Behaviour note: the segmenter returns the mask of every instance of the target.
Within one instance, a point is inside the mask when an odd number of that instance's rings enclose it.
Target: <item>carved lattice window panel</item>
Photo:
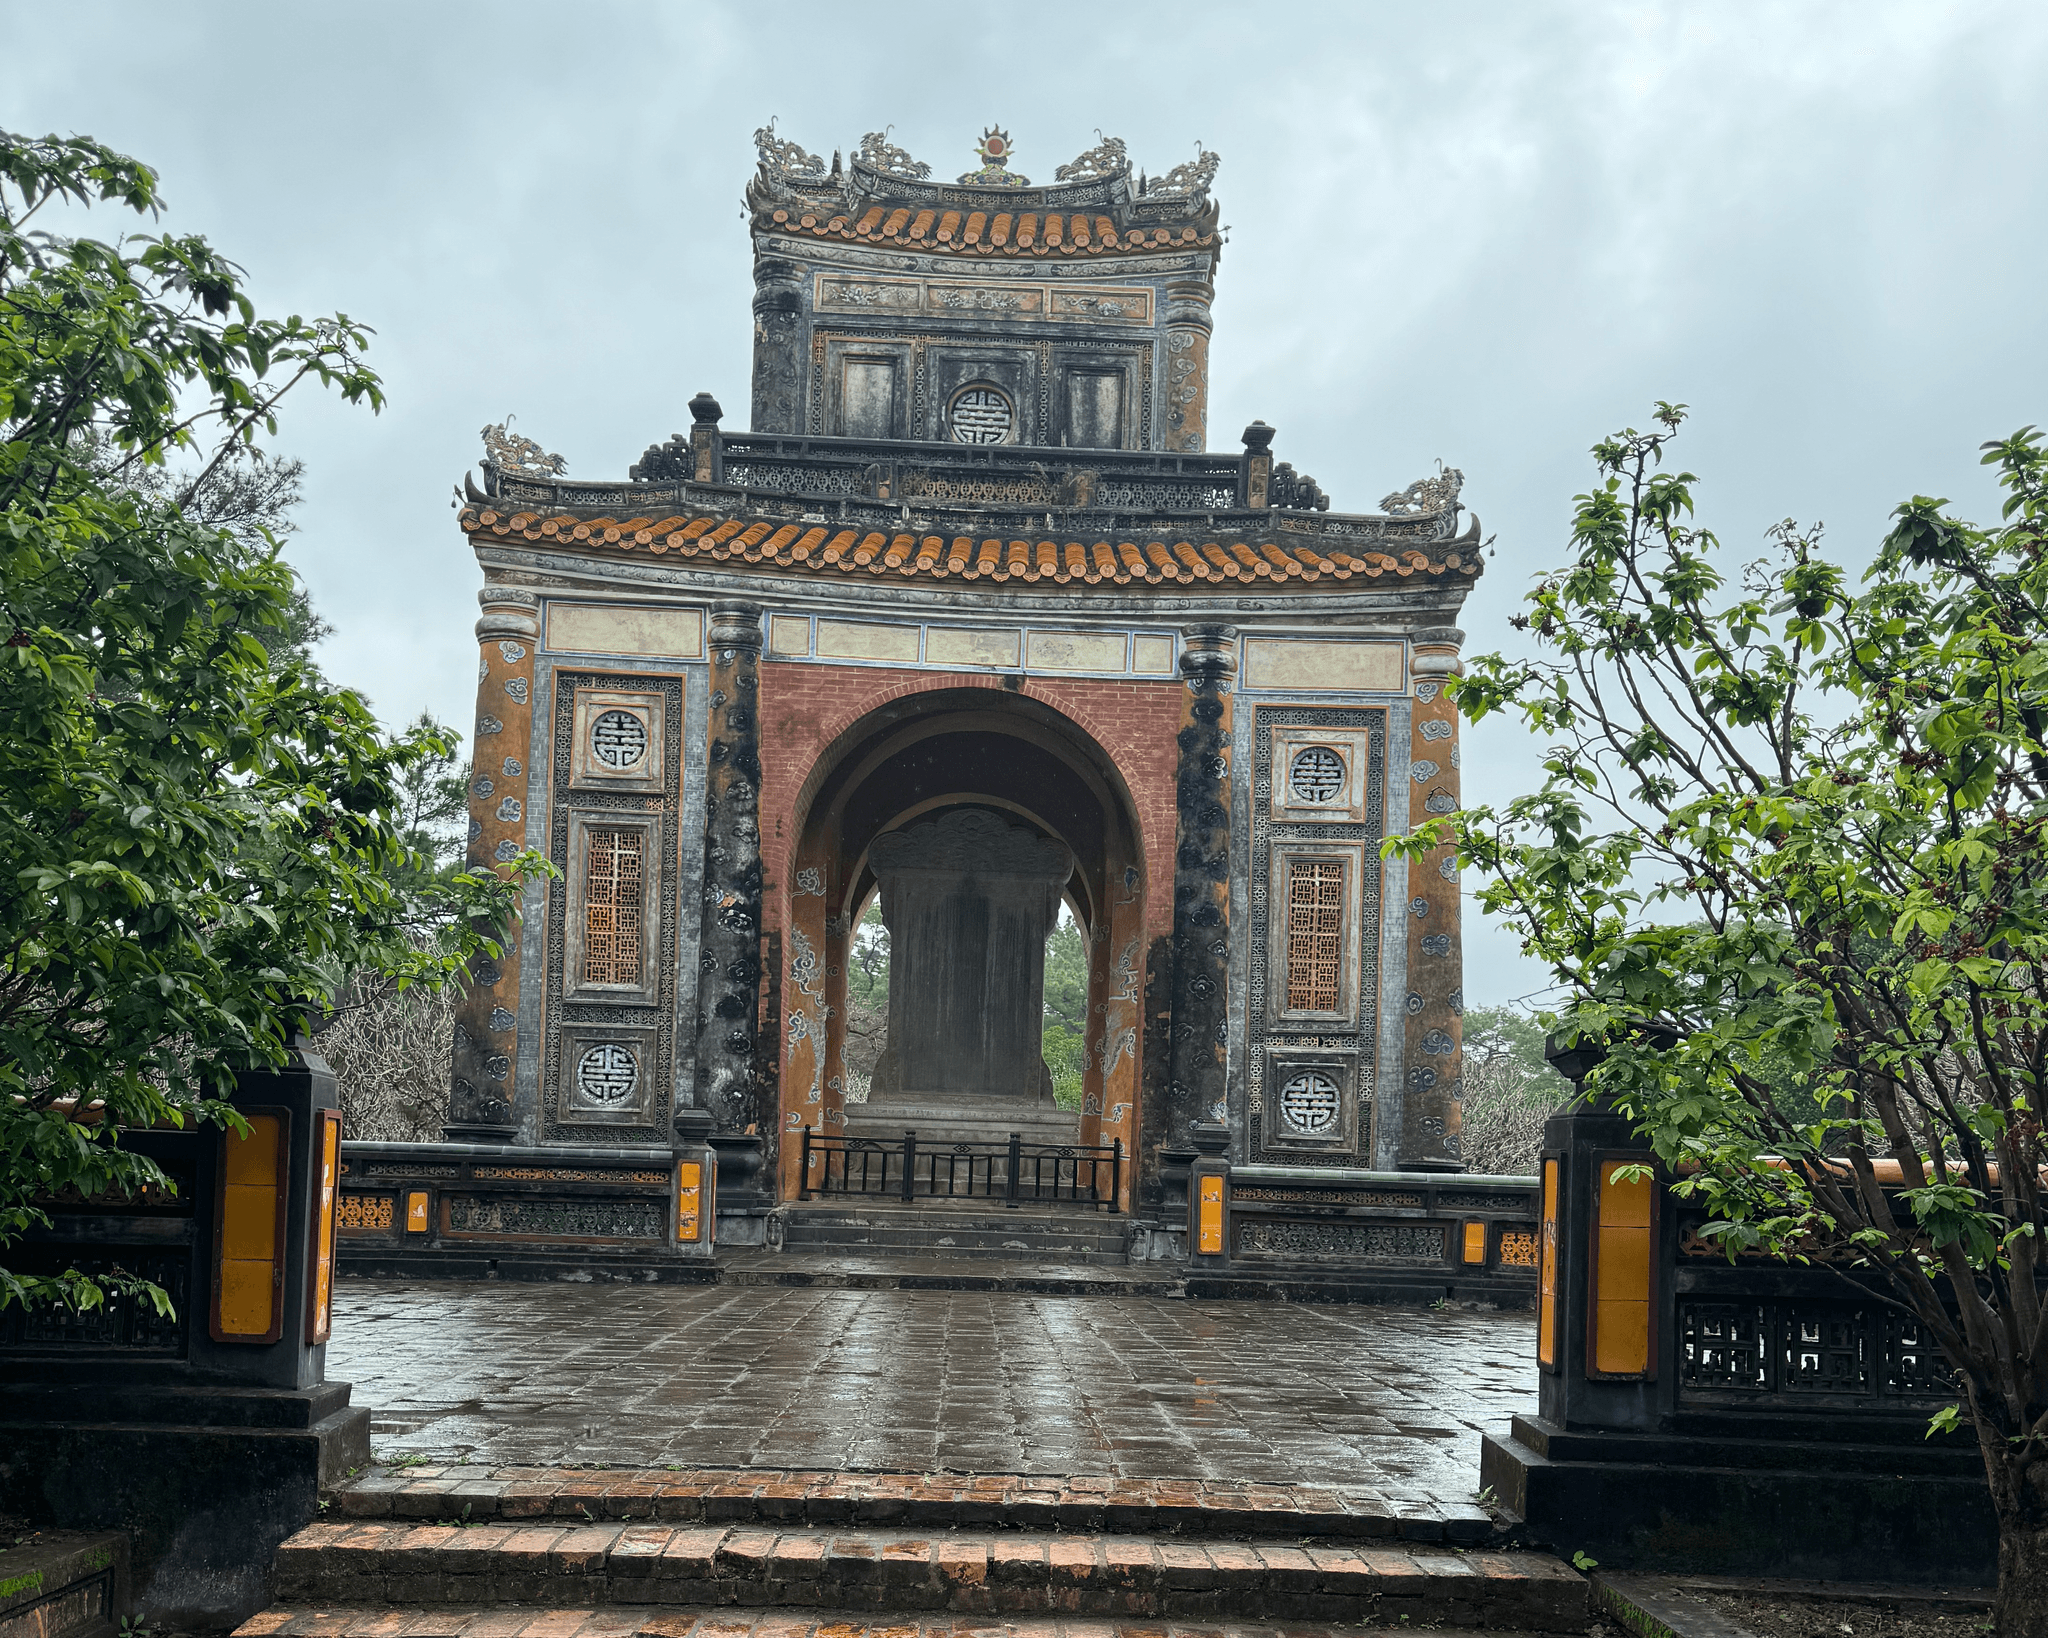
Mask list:
[[[1343,794],[1345,783],[1345,768],[1342,756],[1335,749],[1318,745],[1302,749],[1293,760],[1289,780],[1291,794],[1296,802],[1321,805],[1331,803]]]
[[[983,445],[1004,443],[1011,435],[1015,417],[1014,406],[1003,392],[993,387],[975,386],[962,391],[953,399],[951,417],[951,438],[956,443]]]
[[[1281,1090],[1279,1101],[1281,1111],[1288,1124],[1297,1132],[1314,1136],[1326,1135],[1337,1129],[1340,1113],[1340,1091],[1337,1081],[1330,1075],[1317,1070],[1303,1070],[1290,1077]]]
[[[596,717],[592,732],[592,756],[605,769],[620,771],[631,769],[644,759],[649,743],[646,723],[638,714],[624,710],[607,710]]]
[[[639,985],[642,976],[643,832],[636,829],[594,829],[589,832],[585,888],[584,983]]]
[[[1289,864],[1287,938],[1287,1010],[1335,1013],[1341,1006],[1344,888],[1344,865],[1336,861],[1296,861]]]
[[[576,1067],[576,1089],[589,1102],[600,1105],[617,1105],[629,1098],[638,1084],[638,1063],[627,1046],[607,1043],[590,1047],[581,1055]]]

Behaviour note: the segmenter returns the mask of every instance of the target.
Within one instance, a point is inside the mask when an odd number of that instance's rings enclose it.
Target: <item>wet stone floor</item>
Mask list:
[[[729,1467],[855,1472],[1092,1475],[1367,1487],[1392,1501],[1468,1502],[1478,1485],[1479,1435],[1535,1407],[1534,1322],[1528,1314],[985,1292],[388,1282],[348,1279],[338,1285],[327,1376],[354,1384],[354,1404],[371,1407],[374,1452],[480,1464]]]

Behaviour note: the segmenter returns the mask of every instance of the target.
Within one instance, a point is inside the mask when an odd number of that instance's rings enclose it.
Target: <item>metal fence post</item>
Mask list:
[[[1018,1205],[1019,1175],[1021,1167],[1021,1134],[1009,1133],[1008,1152],[1007,1206],[1013,1208]]]
[[[906,1129],[904,1136],[904,1151],[901,1184],[901,1196],[905,1203],[911,1202],[914,1194],[914,1174],[916,1154],[915,1130]]]

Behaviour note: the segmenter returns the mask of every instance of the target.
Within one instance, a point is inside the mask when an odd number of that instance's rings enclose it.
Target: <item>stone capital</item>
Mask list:
[[[1198,688],[1228,685],[1234,679],[1237,668],[1237,631],[1235,627],[1203,625],[1182,628],[1181,676],[1192,687]]]
[[[734,601],[724,601],[713,604],[709,629],[710,648],[715,652],[722,650],[748,650],[758,654],[763,645],[762,612],[759,606],[751,603]]]

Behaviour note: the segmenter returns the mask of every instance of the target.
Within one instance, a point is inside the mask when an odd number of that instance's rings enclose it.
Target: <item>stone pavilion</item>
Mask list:
[[[1448,469],[1349,512],[1274,454],[1274,429],[1256,421],[1225,452],[1209,447],[1210,309],[1222,251],[1212,153],[1148,179],[1110,138],[1035,184],[1015,169],[1007,132],[985,131],[972,170],[949,182],[877,134],[829,163],[766,129],[745,198],[754,255],[752,410],[741,433],[709,392],[688,401],[689,424],[610,481],[570,481],[556,458],[496,427],[459,516],[484,578],[468,858],[485,867],[537,848],[560,874],[532,885],[502,960],[478,964],[457,1035],[448,1136],[471,1143],[644,1149],[705,1128],[718,1152],[720,1238],[745,1244],[775,1207],[819,1186],[851,1139],[1116,1155],[1115,1206],[1143,1214],[1199,1152],[1303,1174],[1459,1170],[1460,888],[1451,858],[1382,862],[1381,839],[1458,805],[1460,735],[1442,683],[1459,664],[1458,610],[1481,569],[1479,532]],[[1085,1102],[1058,1108],[1039,1052],[1045,939],[1066,904],[1090,951]],[[849,940],[876,899],[892,934],[888,1042],[867,1103],[847,1102],[843,1061]]]

